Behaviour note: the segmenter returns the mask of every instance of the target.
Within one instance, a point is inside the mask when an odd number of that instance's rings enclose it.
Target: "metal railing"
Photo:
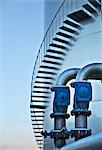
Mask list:
[[[36,78],[36,76],[38,72],[39,68],[42,64],[42,60],[44,60],[44,56],[46,55],[47,51],[49,48],[49,44],[51,44],[53,39],[53,37],[55,37],[57,31],[59,31],[59,26],[60,28],[62,24],[63,26],[63,22],[67,16],[69,14],[73,11],[81,7],[82,7],[83,2],[87,0],[64,0],[61,5],[54,17],[46,33],[42,42],[36,58],[33,71],[31,85],[31,92],[33,89]]]

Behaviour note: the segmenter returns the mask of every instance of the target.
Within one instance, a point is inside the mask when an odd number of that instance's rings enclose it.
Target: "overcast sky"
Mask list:
[[[0,89],[1,93],[0,98],[0,150],[37,150],[36,143],[35,145],[33,134],[30,117],[30,111],[29,107],[30,101],[30,89],[31,77],[33,69],[34,62],[43,37],[43,23],[44,19],[43,10],[43,0],[0,0],[0,15],[1,13],[0,20],[0,76]]]

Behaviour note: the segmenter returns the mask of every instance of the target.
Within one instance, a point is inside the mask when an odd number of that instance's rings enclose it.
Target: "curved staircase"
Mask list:
[[[34,135],[36,139],[38,146],[39,149],[43,149],[43,138],[40,133],[43,129],[44,114],[44,110],[46,109],[49,104],[50,96],[51,98],[51,93],[50,89],[53,85],[55,83],[56,77],[64,62],[64,60],[72,46],[77,42],[78,37],[81,33],[81,30],[83,30],[85,24],[95,21],[95,18],[99,15],[101,8],[101,0],[64,0],[61,6],[57,12],[48,29],[40,48],[38,52],[37,58],[35,63],[32,77],[31,90],[31,101],[30,105],[31,113],[32,126],[34,130]]]

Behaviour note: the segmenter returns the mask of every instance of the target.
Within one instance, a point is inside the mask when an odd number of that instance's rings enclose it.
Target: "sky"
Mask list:
[[[0,150],[37,150],[37,146],[35,142],[32,128],[31,124],[30,111],[30,90],[31,78],[34,64],[37,54],[39,48],[43,38],[43,29],[44,19],[43,4],[43,0],[0,0],[0,92],[0,146]],[[88,64],[86,60],[90,60],[90,62],[95,62],[101,60],[102,56],[98,52],[96,56],[96,47],[93,43],[97,44],[97,49],[100,48],[100,39],[94,37],[95,33],[91,35],[91,39],[95,40],[91,40],[92,44],[90,44],[90,37],[84,40],[84,36],[79,39],[80,49],[78,43],[73,49],[69,55],[69,59],[67,60],[66,66],[63,67],[64,69],[69,67],[67,64],[70,64],[70,67],[75,67],[82,65],[84,66]],[[75,57],[78,58],[78,61],[73,61],[73,56],[77,56]],[[87,27],[92,30],[90,32],[95,28],[91,25]],[[95,30],[99,29],[100,24],[96,25]],[[83,51],[83,44],[86,44],[85,48],[88,48]],[[86,27],[86,31],[84,28],[84,32],[89,31]],[[79,58],[79,53],[82,56],[84,56]],[[74,51],[78,49],[78,50],[80,52]]]
[[[32,128],[31,124],[30,111],[29,104],[30,106],[30,89],[31,79],[33,68],[34,62],[43,37],[43,24],[44,20],[43,9],[43,0],[0,0],[0,92],[0,146],[0,150],[38,150],[35,142]]]

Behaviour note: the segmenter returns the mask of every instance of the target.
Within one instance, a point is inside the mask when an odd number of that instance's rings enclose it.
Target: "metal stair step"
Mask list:
[[[31,112],[31,114],[40,115],[38,114],[43,115],[45,114],[42,112]]]
[[[56,44],[53,43],[48,46],[50,46],[59,48],[63,49],[67,49],[65,48],[67,47]]]
[[[85,8],[84,7],[82,8],[84,12],[88,15],[89,15],[89,19],[92,19],[90,20],[95,21],[95,15],[91,13],[89,12],[91,11],[89,11]]]
[[[38,115],[40,114],[38,113],[37,112],[36,115],[35,114],[35,113],[32,113],[33,114],[36,116]],[[43,125],[43,123],[41,121],[39,124]],[[35,124],[36,126],[36,123],[31,124],[34,125]],[[43,115],[42,113],[41,115]]]
[[[36,97],[41,98],[50,98],[50,96],[45,96],[41,95],[43,96],[39,95],[34,96],[32,95],[33,98],[38,98]]]
[[[37,118],[42,117],[44,117],[44,115],[40,115],[36,116],[35,115],[31,115],[31,117],[39,117]]]
[[[39,131],[34,131],[34,133],[39,134],[40,133],[41,135],[41,132]]]
[[[38,143],[37,141],[38,147],[40,150],[44,148],[43,147],[39,147],[39,145],[42,146],[44,144],[42,143]]]
[[[35,136],[41,136],[41,137],[38,138],[36,137],[36,139],[43,138],[41,134],[40,131],[39,133],[35,133]],[[35,131],[35,130],[34,129],[34,131]]]
[[[63,43],[63,41],[59,39],[59,41],[55,41],[54,39],[53,43],[56,44],[63,45],[67,48],[65,49],[69,48],[67,49],[71,48],[68,46],[73,46],[74,44],[72,40],[68,41],[67,40],[67,44]]]
[[[77,36],[76,34],[70,33],[61,29],[58,30],[60,31],[56,33],[56,37],[57,37],[66,41],[75,40]],[[64,37],[63,34],[66,34]],[[60,34],[60,32],[61,32],[61,33]]]
[[[44,141],[37,141],[38,144],[42,143],[41,144],[42,146],[43,142]],[[42,134],[41,137],[37,138],[40,139],[38,138],[42,139],[43,139],[43,138]]]
[[[59,54],[66,55],[66,49],[62,50],[60,50],[48,49],[47,52],[49,52]]]
[[[57,37],[56,38],[52,39],[61,43],[67,44],[71,44],[72,41],[68,42],[70,41],[66,41],[63,39],[61,39]]]
[[[43,139],[39,139],[36,141],[43,141]]]
[[[43,99],[37,97],[36,99],[31,99],[31,102],[34,103],[34,105],[36,104],[36,105],[40,105],[41,106],[41,105],[44,105],[45,103],[49,103],[49,101],[48,100],[46,100],[46,98],[42,98]],[[48,98],[47,99],[48,99]]]
[[[60,59],[61,56],[63,58],[63,55],[60,54],[57,55],[57,54],[55,55],[56,57],[59,57],[59,59],[58,58],[55,60],[55,57],[52,57],[52,56],[54,56],[54,54],[50,52],[47,51],[47,54],[46,55],[51,55],[51,57],[44,57],[44,60],[54,61],[54,62],[62,62],[63,60]],[[57,51],[66,51],[67,48],[65,50],[63,49],[63,50],[60,49],[58,50]],[[52,49],[56,51],[56,49]],[[52,54],[52,55],[51,54]],[[58,56],[59,55],[59,56]]]
[[[50,48],[48,48],[56,51],[62,51],[68,49],[72,48],[70,47],[72,46],[67,45],[67,47],[63,46],[66,48],[61,49],[63,48],[53,47],[55,46],[50,46]],[[58,45],[58,44],[57,43],[57,45]],[[48,51],[47,50],[47,52],[48,52]]]
[[[43,143],[43,141],[38,141],[36,140],[40,139],[38,138],[43,139],[43,137],[37,137],[35,138],[37,143],[37,144],[40,143],[38,142]],[[38,146],[39,146],[40,145],[38,145]],[[41,144],[41,146],[42,146],[42,145]]]
[[[43,121],[38,121],[40,122],[34,121],[32,122],[32,126],[35,126],[33,127],[37,126],[41,126],[42,128],[43,124],[44,126]],[[36,117],[34,118],[33,116],[32,119],[36,119]],[[39,118],[42,119],[44,118]],[[37,119],[39,119],[38,117]]]
[[[63,26],[59,28],[68,32],[74,33],[75,34],[79,34],[78,30],[76,30],[72,29],[67,26],[63,25]]]
[[[57,74],[58,71],[53,69],[52,68],[50,69],[50,68],[41,68],[40,66],[39,71],[53,72],[52,76],[54,74],[55,75]],[[52,56],[54,55],[51,55],[51,57],[46,57],[47,59],[49,58],[49,59],[53,59],[53,57]],[[49,53],[48,55],[53,54],[53,53]],[[58,65],[56,65],[58,69]],[[48,76],[50,73],[48,73]],[[43,81],[45,81],[44,79]],[[52,58],[51,57],[52,57]],[[51,65],[50,66],[51,66]],[[38,80],[39,81],[39,80]],[[50,81],[49,81],[50,82]]]
[[[31,111],[31,113],[46,113],[43,111],[37,111],[33,110],[35,111]]]
[[[40,85],[40,83],[47,84],[51,84],[52,86],[52,82],[42,81],[35,81],[35,83],[39,83]]]
[[[37,133],[34,132],[35,136],[40,136],[42,136],[38,138],[38,137],[35,138],[38,139],[40,138],[41,140],[43,137],[41,134],[41,132]],[[33,131],[35,131],[34,129]]]
[[[44,76],[37,75],[36,79],[37,78],[47,79],[45,78],[53,80],[56,78],[52,77],[46,76],[48,77]]]
[[[68,41],[62,40],[64,39],[60,39],[57,37],[52,40],[58,41],[62,43],[68,44]]]
[[[32,102],[32,98],[31,101],[33,104],[34,106],[34,108],[45,109],[48,105],[49,102],[48,101],[46,102],[40,102],[34,101]]]
[[[38,73],[42,73],[47,74],[56,75],[58,73],[46,71],[38,71]]]
[[[87,0],[91,3],[97,8],[97,7],[101,9],[101,0],[100,1],[98,0]]]
[[[42,147],[43,145],[43,141],[37,141],[38,147],[42,146],[41,147]],[[40,148],[40,149],[41,149],[42,148]]]
[[[52,63],[47,64],[46,62],[42,62],[41,65],[52,67],[60,68],[60,65],[54,64],[50,64]],[[57,55],[57,53],[49,52],[46,53],[52,53],[56,55]],[[55,52],[56,52],[56,51],[55,50]]]
[[[78,36],[78,35],[74,33],[68,32],[62,29],[59,29],[59,32],[61,32],[67,35],[67,36],[71,36],[74,37]],[[71,38],[65,37],[62,38],[69,39]]]
[[[60,68],[49,66],[45,65],[41,65],[40,68],[44,68],[56,70],[59,70]]]
[[[44,103],[50,103],[48,101],[44,100],[31,100],[32,103],[33,101],[36,105],[37,102],[37,105],[40,105]]]
[[[38,98],[38,95],[30,98],[32,98],[32,101],[37,101],[35,102],[40,101],[41,101],[41,102],[46,99],[46,100],[50,98],[51,97],[41,96],[43,97],[39,96]]]
[[[45,109],[48,107],[45,105],[39,106],[34,104],[29,106],[31,107],[29,108],[34,108]]]
[[[67,48],[70,49],[73,44],[74,41],[72,40],[67,40],[67,44],[61,42],[63,41],[59,40],[61,41],[57,41],[53,40],[53,43],[56,44],[61,45],[65,47],[66,50]]]
[[[48,55],[48,54],[43,57],[51,58],[55,59],[64,60],[64,58],[59,56],[53,56],[55,55],[51,56],[50,54]]]
[[[64,51],[62,50],[70,49],[72,47],[70,45],[58,42],[59,41],[54,41],[53,39],[53,44],[56,45],[63,46],[65,48],[61,49],[63,48],[53,47],[49,47],[52,49],[60,51],[60,50]]]
[[[56,34],[66,38],[70,38],[71,36],[67,34],[62,31],[57,32]]]
[[[74,36],[70,38],[67,38],[60,35],[56,34],[55,38],[59,38],[57,39],[62,40],[66,42],[66,45],[69,41],[69,43],[74,42],[77,40],[78,36],[79,35],[74,34]],[[66,34],[66,31],[63,30],[62,32],[60,28],[59,32],[64,33]],[[63,31],[64,31],[65,32],[63,32]],[[67,32],[67,33],[68,33],[69,32]]]
[[[34,123],[38,126],[39,123],[42,123],[42,125],[44,120],[42,121],[38,121],[34,120],[36,121],[31,122]],[[37,135],[39,134],[37,133],[36,133]],[[39,131],[38,130],[38,132],[39,132]]]
[[[82,6],[90,12],[90,13],[94,13],[98,14],[99,13],[98,8],[97,10],[95,6],[94,8],[94,4],[93,6],[88,0],[86,3],[87,4],[85,4]]]
[[[78,28],[82,29],[83,28],[82,24],[81,24],[78,22],[77,22],[74,20],[70,18],[67,18],[64,22],[65,24]]]
[[[68,15],[68,17],[78,22],[81,22],[85,20],[90,19],[93,15],[88,13],[88,11],[87,11],[83,8],[80,10],[78,10]]]
[[[42,119],[32,119],[32,121],[45,121]]]
[[[42,135],[35,135],[35,137],[42,137]]]
[[[40,146],[43,146],[43,143],[40,142],[39,144],[37,141],[38,147],[40,150],[44,148],[42,147]]]
[[[38,145],[43,145],[43,143],[39,143],[37,142]],[[41,148],[40,147],[40,149],[41,149]]]
[[[40,89],[41,88],[46,89],[50,89],[50,87],[46,86],[48,87],[42,86],[34,86],[34,88],[39,88]]]
[[[34,91],[36,89],[36,91],[40,90],[41,91],[45,91],[43,92],[42,93],[44,94],[48,93],[46,94],[48,94],[49,91],[50,93],[50,89],[45,89],[47,88],[43,89],[43,90],[38,88],[40,86],[38,85],[34,85],[38,87],[36,88],[34,86]],[[41,84],[40,87],[44,86],[47,87],[52,87],[52,85],[47,85]],[[33,95],[37,94],[33,92],[35,94],[31,94]],[[41,94],[41,92],[38,94],[40,95]],[[50,95],[50,94],[49,93],[49,95]]]
[[[42,147],[38,147],[40,150],[44,148]]]
[[[42,128],[38,127],[40,128],[34,127],[32,128],[35,129],[44,129]]]
[[[45,78],[47,79],[40,78],[36,78],[35,85],[36,83],[41,84],[49,84],[51,85],[55,82],[53,80],[49,79]]]
[[[41,61],[44,62],[53,64],[62,65],[62,63],[54,61],[46,60]]]
[[[54,82],[54,80],[53,79],[49,79],[54,77],[55,80],[56,75],[55,77],[55,75],[50,75],[49,77],[49,74],[41,74],[41,77],[40,75],[41,78],[36,78],[36,81],[40,81],[45,82],[47,81],[53,83],[48,85],[51,86]],[[42,83],[38,84],[38,83],[33,84],[35,85],[39,86],[37,85],[42,85],[46,86],[48,84],[44,83],[46,84]],[[35,91],[35,89],[32,90]],[[37,89],[36,91],[38,91]],[[50,92],[49,90],[48,92]],[[43,79],[43,77],[44,77],[44,78]],[[47,77],[48,77],[48,78],[47,79]],[[45,90],[44,89],[44,91],[45,91]]]
[[[39,94],[51,94],[51,92],[43,91],[35,91],[32,93]]]
[[[34,125],[38,125],[36,124],[31,124]],[[44,125],[42,124],[37,124],[40,125]]]
[[[40,150],[44,148],[42,147],[38,147]]]
[[[59,52],[66,52],[66,49],[62,49],[58,50],[51,48],[50,47],[51,50],[55,50],[56,54],[52,52],[47,51],[46,55],[48,55],[53,56],[58,59],[63,58],[63,57],[65,54]],[[53,42],[53,43],[61,45],[63,45],[63,43],[55,41],[54,39]],[[67,47],[67,44],[66,45]],[[50,49],[48,49],[48,50],[49,50]],[[59,58],[57,58],[57,57],[58,57]],[[54,67],[55,67],[55,66],[54,65]]]

